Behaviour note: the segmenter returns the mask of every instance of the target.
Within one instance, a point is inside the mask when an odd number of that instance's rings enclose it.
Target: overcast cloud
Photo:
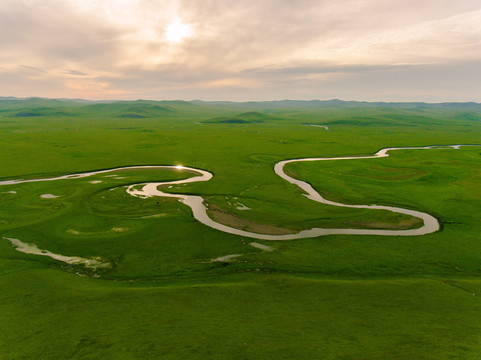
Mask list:
[[[192,99],[215,100],[328,99],[403,101],[481,101],[481,2],[477,0],[346,0],[340,1],[308,0],[53,0],[1,0],[0,5],[0,96],[33,96],[99,99]],[[178,42],[169,42],[165,30],[177,19],[190,29],[190,34]]]

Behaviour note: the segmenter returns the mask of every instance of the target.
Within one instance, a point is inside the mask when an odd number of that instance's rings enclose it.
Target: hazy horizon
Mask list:
[[[474,0],[433,0],[413,1],[348,0],[340,2],[305,0],[293,2],[285,0],[206,1],[178,0],[106,0],[101,2],[92,0],[5,0],[0,3],[0,20],[2,52],[0,56],[0,93],[5,96],[59,98],[98,100],[154,100],[253,101],[335,99],[351,101],[414,102],[481,102],[481,2]]]
[[[39,96],[27,96],[23,97],[7,96],[0,95],[0,100],[10,99],[13,100],[27,100],[31,99],[52,100],[68,101],[87,102],[103,102],[107,103],[116,102],[136,102],[134,101],[169,102],[181,101],[190,102],[219,103],[225,102],[228,103],[248,103],[291,102],[335,102],[337,101],[347,103],[351,102],[362,103],[387,103],[385,104],[394,103],[404,104],[415,103],[423,103],[429,105],[433,105],[446,103],[471,104],[469,103],[481,105],[481,102],[475,101],[439,101],[435,102],[415,101],[398,101],[394,100],[382,101],[376,100],[368,101],[364,100],[342,99],[283,99],[261,100],[222,100],[182,99],[178,98],[166,99],[145,99],[141,98],[111,99],[102,99],[72,98],[51,98]]]

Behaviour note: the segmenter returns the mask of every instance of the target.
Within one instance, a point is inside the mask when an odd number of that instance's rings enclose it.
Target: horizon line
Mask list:
[[[481,105],[481,103],[473,100],[469,101],[446,101],[430,102],[417,100],[407,101],[398,101],[392,100],[388,101],[378,100],[345,100],[336,98],[326,99],[292,99],[288,98],[273,100],[243,100],[239,101],[231,100],[210,100],[194,99],[190,100],[177,98],[175,99],[148,99],[144,98],[130,99],[101,99],[97,100],[82,98],[63,98],[53,97],[31,96],[24,97],[10,96],[0,96],[0,101],[11,100],[16,100],[21,101],[37,99],[44,100],[73,101],[82,102],[128,102],[143,101],[162,102],[175,101],[192,102],[215,103],[256,103],[279,102],[286,102],[290,101],[295,102],[342,102],[349,103],[347,102],[363,103],[380,103],[389,104],[393,103],[402,104],[416,103],[429,104],[444,104],[448,103],[457,104],[455,103],[464,104],[474,104]]]

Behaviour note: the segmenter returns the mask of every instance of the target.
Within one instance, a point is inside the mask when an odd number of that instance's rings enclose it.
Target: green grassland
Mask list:
[[[249,246],[253,239],[223,233],[195,221],[188,207],[171,198],[134,198],[125,192],[127,185],[153,181],[171,181],[191,177],[192,173],[179,170],[124,170],[76,179],[16,184],[0,188],[0,359],[362,359],[479,359],[481,352],[481,146],[452,149],[394,151],[386,158],[288,164],[285,171],[312,184],[326,199],[353,204],[380,204],[420,210],[438,217],[443,230],[426,236],[403,237],[339,235],[289,241],[256,241],[274,248],[271,253]],[[296,231],[313,227],[371,228],[381,225],[395,228],[410,219],[390,212],[332,207],[307,200],[297,188],[278,177],[273,170],[274,163],[289,158],[371,155],[381,148],[457,144],[481,144],[481,106],[477,104],[363,103],[334,101],[245,103],[162,101],[142,101],[99,103],[37,99],[0,99],[0,180],[41,178],[132,165],[184,165],[213,172],[213,180],[164,188],[167,192],[202,195],[207,203],[243,223],[266,225]],[[41,256],[20,253],[3,237],[16,238],[61,255],[105,258],[111,267],[94,271]],[[215,258],[231,254],[243,254],[227,262],[210,262]],[[54,194],[59,198],[43,199],[41,194]],[[237,209],[239,202],[251,210]]]

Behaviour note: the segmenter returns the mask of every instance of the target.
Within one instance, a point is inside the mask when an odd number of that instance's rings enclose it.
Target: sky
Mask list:
[[[101,99],[163,99],[252,101],[294,99],[335,99],[369,101],[472,101],[481,102],[481,0],[162,0],[0,0],[0,96]]]

